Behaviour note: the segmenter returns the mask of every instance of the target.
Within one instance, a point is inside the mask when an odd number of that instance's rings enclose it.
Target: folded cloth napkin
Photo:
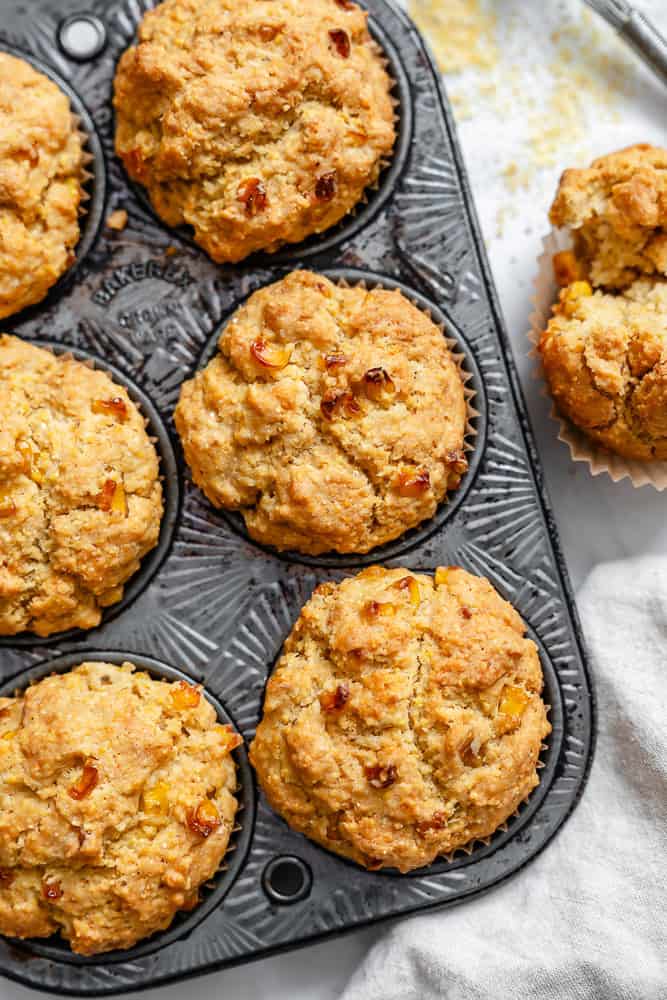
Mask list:
[[[592,770],[582,801],[554,841],[522,873],[489,894],[449,910],[401,922],[375,945],[344,991],[343,1000],[521,1000],[666,1000],[667,988],[667,559],[649,557],[598,566],[582,589],[577,600],[590,653],[598,706],[598,742]]]

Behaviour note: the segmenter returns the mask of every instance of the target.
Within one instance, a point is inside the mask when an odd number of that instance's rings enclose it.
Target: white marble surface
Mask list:
[[[547,418],[548,407],[530,373],[526,339],[532,283],[550,199],[561,168],[632,142],[649,141],[664,144],[667,92],[631,57],[625,57],[612,32],[600,27],[588,37],[590,22],[582,21],[580,0],[540,3],[531,0],[488,0],[486,8],[495,10],[498,20],[499,60],[491,71],[470,73],[447,81],[451,91],[465,98],[465,115],[458,127],[497,286],[516,357],[572,580],[577,587],[596,563],[630,554],[667,552],[666,493],[659,494],[648,486],[636,491],[629,483],[613,484],[605,475],[593,479],[585,466],[572,464],[567,447],[556,440],[555,425]],[[225,996],[241,1000],[327,1000],[337,997],[351,972],[381,930],[370,930],[308,949],[142,994],[145,1000],[213,1000]],[[555,112],[563,115],[571,133],[561,136],[562,152],[539,170],[532,162],[531,139],[543,115],[545,131],[553,128]],[[563,109],[563,98],[554,105],[550,90],[554,73],[560,83],[571,65],[573,81],[584,81],[572,115]],[[525,173],[528,190],[510,191],[502,172],[513,162]],[[662,0],[644,0],[640,8],[653,16],[667,35],[667,7]],[[33,993],[17,985],[0,982],[1,1000],[25,1000]]]

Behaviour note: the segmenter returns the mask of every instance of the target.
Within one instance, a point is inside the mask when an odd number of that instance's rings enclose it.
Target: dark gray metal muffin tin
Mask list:
[[[541,783],[524,806],[487,842],[410,875],[364,871],[291,832],[258,794],[243,748],[236,752],[244,807],[230,865],[207,891],[199,908],[132,950],[83,959],[58,940],[23,942],[0,938],[0,973],[25,984],[60,994],[101,996],[165,983],[313,942],[375,921],[457,903],[508,878],[544,848],[574,807],[586,781],[594,737],[594,705],[575,609],[517,379],[491,279],[449,108],[431,57],[408,17],[384,0],[367,0],[373,33],[385,48],[396,83],[400,132],[395,157],[365,206],[334,229],[272,256],[260,254],[235,267],[215,266],[185,233],[164,228],[113,156],[112,78],[117,57],[131,41],[148,0],[89,0],[85,10],[107,34],[106,46],[91,59],[68,57],[58,43],[59,27],[81,9],[76,0],[0,0],[0,47],[33,60],[69,93],[89,138],[93,177],[77,263],[43,303],[3,323],[4,330],[94,359],[128,387],[147,415],[162,458],[168,508],[159,545],[130,584],[124,604],[108,610],[100,628],[42,639],[30,635],[0,640],[0,688],[4,693],[85,658],[129,659],[161,676],[185,676],[203,683],[219,711],[250,741],[260,714],[264,685],[288,632],[317,582],[341,578],[371,561],[428,571],[452,563],[486,576],[523,616],[540,650],[553,731],[542,757]],[[181,383],[212,353],[215,335],[226,318],[252,291],[301,265],[357,282],[400,287],[447,325],[474,379],[477,434],[462,487],[430,522],[366,557],[305,557],[263,549],[247,538],[240,518],[214,510],[187,478],[171,417]],[[128,210],[129,224],[121,234],[104,228],[104,219],[116,207]]]

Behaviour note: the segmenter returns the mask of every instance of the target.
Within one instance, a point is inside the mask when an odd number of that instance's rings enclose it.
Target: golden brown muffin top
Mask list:
[[[253,294],[221,332],[218,355],[184,387],[174,416],[193,477],[214,505],[242,511],[250,535],[260,542],[307,553],[368,551],[431,516],[448,489],[456,488],[467,465],[463,450],[467,413],[461,376],[438,326],[397,291],[343,287],[311,272],[295,272]]]
[[[163,508],[157,453],[147,433],[144,419],[124,388],[114,383],[107,374],[63,355],[57,357],[48,351],[9,335],[0,335],[0,635],[12,635],[28,629],[44,636],[72,627],[90,628],[100,623],[102,608],[121,600],[124,584],[138,569],[140,560],[157,542]]]
[[[72,118],[69,100],[54,83],[23,60],[0,52],[0,319],[42,299],[49,289],[74,260],[74,249],[79,238],[78,214],[81,197],[82,147],[80,135]]]
[[[540,340],[539,348],[551,394],[563,414],[596,441],[626,458],[649,461],[667,459],[667,283],[640,279],[622,294],[612,295],[593,291],[587,282],[577,281],[562,291],[552,319]]]
[[[227,849],[237,807],[235,765],[229,753],[242,739],[216,720],[216,712],[196,685],[155,681],[126,662],[121,668],[105,662],[86,662],[66,674],[49,676],[14,698],[0,698],[0,933],[15,937],[43,937],[59,931],[77,953],[92,954],[131,946],[142,938],[169,925],[176,911],[196,905],[199,886],[215,873]]]
[[[541,743],[550,730],[541,696],[542,674],[535,644],[524,637],[525,627],[517,613],[486,581],[455,567],[437,569],[435,578],[406,570],[372,567],[339,584],[320,584],[302,611],[267,687],[263,716],[249,754],[269,803],[291,826],[327,848],[370,868],[395,867],[404,872],[432,862],[436,857],[494,832],[538,783],[536,769]]]
[[[197,240],[215,261],[238,261],[257,249],[273,250],[331,226],[349,211],[375,181],[394,143],[393,110],[389,80],[380,53],[367,31],[365,13],[349,0],[269,0],[250,4],[240,0],[167,0],[145,15],[139,30],[139,44],[123,54],[116,77],[114,103],[117,114],[116,149],[131,177],[146,187],[156,211],[170,225],[193,225]]]
[[[582,277],[588,277],[593,287],[624,288],[643,274],[667,275],[667,150],[644,144],[630,147],[596,159],[588,169],[567,169],[562,177],[557,194],[550,211],[550,219],[555,226],[572,228],[575,239],[575,251],[582,264]]]

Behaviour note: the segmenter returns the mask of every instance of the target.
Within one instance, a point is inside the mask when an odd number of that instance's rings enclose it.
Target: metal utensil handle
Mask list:
[[[661,78],[667,84],[667,41],[653,24],[642,14],[635,10],[623,27],[619,30],[619,34],[636,50]]]

